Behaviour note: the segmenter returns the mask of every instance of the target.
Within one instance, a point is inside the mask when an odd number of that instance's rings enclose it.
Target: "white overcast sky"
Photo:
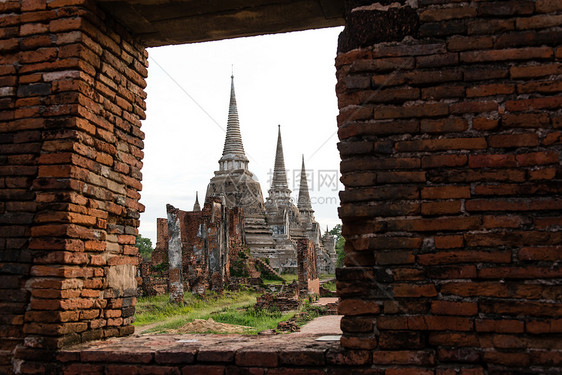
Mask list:
[[[147,208],[141,216],[140,234],[156,243],[156,217],[166,217],[165,205],[169,203],[183,210],[192,210],[196,190],[202,205],[208,183],[218,166],[218,161],[222,154],[227,120],[231,71],[234,66],[234,81],[244,148],[250,161],[249,168],[260,181],[264,198],[268,195],[277,139],[277,125],[281,123],[285,162],[289,184],[294,198],[298,197],[298,183],[294,186],[293,176],[300,173],[301,155],[304,154],[312,203],[316,218],[322,227],[331,227],[340,222],[337,215],[339,182],[339,155],[337,149],[337,102],[335,91],[336,83],[334,61],[336,55],[337,39],[342,27],[298,32],[149,49],[149,72],[147,90],[147,117],[141,128],[146,134],[141,201]]]

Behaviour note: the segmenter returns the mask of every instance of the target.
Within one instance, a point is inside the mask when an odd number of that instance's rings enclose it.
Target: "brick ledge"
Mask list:
[[[57,360],[66,369],[88,366],[104,367],[111,366],[160,367],[174,368],[178,371],[186,366],[207,366],[261,368],[295,367],[300,368],[311,366],[331,368],[333,366],[350,365],[362,367],[369,364],[370,352],[363,350],[346,350],[340,347],[339,341],[315,341],[323,334],[310,334],[294,333],[271,336],[231,335],[194,334],[178,335],[138,335],[92,342],[63,349],[57,354]]]

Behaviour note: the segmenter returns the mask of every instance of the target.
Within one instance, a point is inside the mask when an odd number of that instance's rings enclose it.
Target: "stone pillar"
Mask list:
[[[144,118],[144,92],[147,60],[144,49],[91,2],[79,0],[60,1],[24,0],[0,2],[0,227],[0,288],[10,288],[11,292],[0,292],[0,324],[10,324],[0,329],[0,372],[11,372],[10,358],[19,344],[13,364],[21,371],[48,371],[32,361],[44,359],[47,352],[66,344],[133,333],[132,322],[136,297],[136,281],[137,250],[134,244],[142,206],[138,201],[140,196],[143,134],[140,130],[140,120]]]
[[[562,270],[559,265],[562,239],[561,109],[562,35],[560,30],[562,5],[559,1],[471,1],[423,0],[390,2],[348,1],[347,27],[341,35],[337,60],[338,128],[342,178],[341,210],[346,247],[345,267],[337,272],[343,335],[341,344],[348,349],[371,349],[373,364],[401,373],[509,373],[525,367],[525,373],[560,372],[561,357]]]
[[[168,271],[169,300],[173,303],[183,303],[184,299],[183,277],[182,272],[182,247],[180,223],[180,215],[179,210],[168,204],[166,207],[167,209],[167,217],[169,238],[168,245],[168,262],[169,266]]]

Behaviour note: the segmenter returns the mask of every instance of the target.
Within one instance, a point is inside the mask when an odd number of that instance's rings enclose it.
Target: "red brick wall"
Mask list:
[[[15,346],[26,342],[15,358],[40,360],[42,350],[80,341],[131,333],[136,291],[128,277],[137,261],[135,244],[139,215],[144,207],[138,203],[141,177],[143,134],[140,130],[140,120],[144,118],[146,56],[143,48],[130,42],[131,38],[116,25],[104,19],[104,15],[91,4],[78,0],[65,1],[23,0],[0,3],[0,128],[0,254],[1,259],[0,298],[0,372],[10,369],[9,358]]]
[[[338,271],[338,287],[341,297],[340,312],[344,315],[342,346],[373,350],[373,363],[394,374],[418,373],[447,374],[463,369],[463,373],[511,373],[516,368],[529,368],[526,373],[559,372],[562,365],[562,270],[559,264],[562,253],[561,108],[562,40],[562,3],[558,1],[472,1],[420,0],[418,9],[402,6],[385,10],[383,1],[375,6],[369,1],[349,1],[348,25],[342,36],[337,60],[341,170],[345,191],[341,193],[341,215],[346,242],[346,267]],[[419,373],[408,365],[428,369]]]

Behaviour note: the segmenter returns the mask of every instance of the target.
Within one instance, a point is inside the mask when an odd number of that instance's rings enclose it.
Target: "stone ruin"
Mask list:
[[[244,238],[242,210],[237,208],[230,209],[218,198],[207,200],[200,211],[183,211],[167,204],[167,219],[157,219],[157,242],[151,260],[144,262],[141,268],[141,287],[144,293],[150,295],[163,293],[167,291],[171,294],[170,299],[176,301],[182,301],[184,291],[201,294],[208,290],[221,292],[230,281],[230,259],[238,259],[238,253],[244,251]]]
[[[167,205],[167,219],[157,219],[157,243],[151,261],[141,263],[139,281],[142,293],[151,295],[169,291],[171,300],[182,301],[184,291],[201,294],[207,290],[222,291],[230,281],[231,262],[239,260],[247,249],[251,259],[244,264],[256,275],[246,275],[252,279],[259,278],[259,272],[255,271],[255,259],[261,259],[264,267],[271,267],[273,273],[285,272],[298,274],[300,287],[306,288],[305,293],[319,293],[318,273],[334,273],[336,257],[334,237],[327,232],[322,236],[319,223],[315,220],[308,188],[303,156],[297,206],[292,201],[287,181],[280,129],[279,125],[273,177],[268,199],[264,202],[260,184],[248,167],[249,162],[244,152],[239,124],[233,77],[232,78],[226,138],[223,153],[219,161],[219,169],[209,183],[204,205],[202,210],[197,197],[192,211],[183,211]]]
[[[328,235],[322,236],[319,224],[315,220],[309,194],[303,157],[298,202],[298,206],[293,203],[290,195],[291,191],[288,187],[283,152],[280,125],[279,127],[272,182],[267,199],[264,201],[260,184],[255,176],[248,168],[249,161],[244,152],[238,114],[233,77],[231,77],[231,91],[225,142],[222,156],[219,161],[219,169],[215,173],[208,186],[206,198],[217,197],[225,200],[227,207],[231,208],[238,207],[242,208],[245,221],[244,228],[246,243],[253,257],[266,259],[277,272],[297,273],[297,240],[307,238],[313,242],[317,256],[319,269],[324,273],[334,273],[336,258],[334,239]]]
[[[170,301],[182,302],[184,291],[202,295],[208,290],[221,293],[225,288],[236,289],[242,284],[262,286],[261,275],[265,272],[282,279],[280,275],[264,259],[251,257],[245,239],[243,210],[239,208],[229,209],[222,199],[210,197],[199,211],[199,202],[194,205],[194,211],[184,211],[167,204],[167,218],[158,218],[157,223],[157,243],[150,260],[142,260],[139,269],[138,283],[140,295],[153,295],[170,293]],[[298,280],[297,287],[293,288],[296,299],[312,294],[319,294],[319,282],[316,257],[316,248],[311,240],[304,238],[297,241],[297,268]]]

